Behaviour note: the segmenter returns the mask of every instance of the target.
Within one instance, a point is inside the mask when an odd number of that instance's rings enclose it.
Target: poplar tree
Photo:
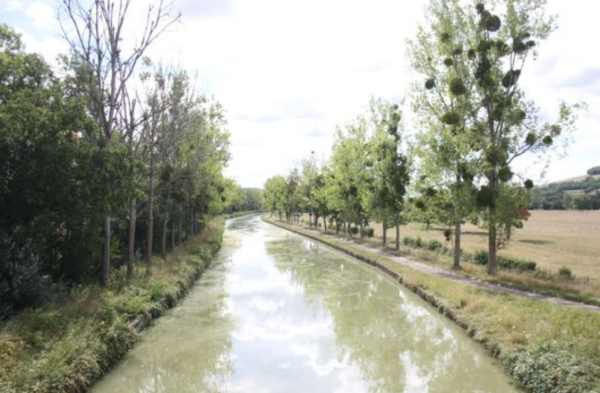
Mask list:
[[[460,177],[464,180],[473,176],[478,189],[475,200],[488,231],[488,274],[496,274],[498,265],[496,255],[498,247],[510,235],[511,227],[522,218],[518,204],[523,201],[522,192],[512,192],[510,187],[516,187],[515,160],[528,153],[544,154],[553,148],[562,137],[573,130],[578,107],[561,103],[555,121],[540,121],[539,110],[532,101],[527,99],[521,83],[524,68],[536,55],[537,48],[555,28],[555,18],[545,14],[546,0],[517,0],[477,1],[467,4],[458,0],[432,0],[426,14],[430,21],[428,38],[412,46],[413,67],[419,72],[430,71],[424,82],[425,89],[441,92],[438,105],[429,113],[444,125],[437,125],[440,146],[438,155],[449,156],[443,150],[453,151],[476,165],[477,173],[470,173],[468,167]],[[455,174],[461,173],[459,161],[442,159],[439,164],[440,168],[448,169],[455,164]],[[521,178],[519,187],[529,189],[533,186],[532,180]],[[442,66],[448,69],[438,73]]]

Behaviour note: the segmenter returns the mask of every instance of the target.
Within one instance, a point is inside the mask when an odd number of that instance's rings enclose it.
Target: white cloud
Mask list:
[[[268,176],[284,171],[314,150],[324,154],[329,152],[336,124],[347,122],[363,108],[371,95],[400,96],[403,84],[404,54],[401,49],[406,31],[412,31],[422,4],[404,4],[384,0],[349,2],[340,1],[322,2],[314,0],[285,2],[259,0],[251,2],[233,2],[228,14],[212,18],[186,18],[186,9],[180,31],[168,34],[152,51],[159,57],[168,50],[182,55],[182,63],[196,69],[204,77],[214,82],[211,90],[224,104],[230,116],[233,160],[228,172],[245,186],[261,186]],[[190,42],[193,38],[197,50],[190,50]]]
[[[26,14],[31,18],[36,29],[40,30],[44,30],[55,29],[58,25],[54,9],[47,4],[42,2],[34,2],[27,7]]]
[[[0,2],[0,4],[4,2],[4,10],[9,12],[14,11],[20,11],[23,9],[23,5],[21,1],[19,0],[7,0]]]
[[[43,56],[48,63],[56,67],[56,58],[59,53],[67,53],[69,48],[65,41],[58,36],[50,35],[38,40],[35,36],[24,30],[17,28],[16,31],[22,35],[22,39],[27,51],[37,53]]]
[[[174,4],[182,10],[183,19],[155,42],[147,53],[157,61],[174,62],[199,75],[199,86],[224,104],[230,122],[232,161],[227,172],[244,186],[261,186],[268,176],[284,172],[314,150],[320,158],[329,154],[336,126],[345,124],[364,109],[371,95],[398,99],[407,90],[411,77],[405,57],[405,40],[414,36],[416,26],[422,16],[425,0],[402,2],[391,0],[290,0],[283,2],[275,0],[230,0],[219,2],[185,0]],[[573,0],[567,4],[560,0],[549,0],[548,11],[559,15],[558,30],[539,46],[540,57],[526,67],[522,79],[529,95],[548,115],[552,114],[560,100],[588,102],[592,110],[600,105],[600,80],[593,79],[600,60],[600,52],[589,49],[589,27],[594,25],[594,6],[585,0]],[[569,157],[548,169],[548,180],[557,179],[568,169],[574,176],[599,162],[590,154],[590,142],[578,143],[580,136],[598,135],[600,117],[586,116],[571,148]],[[126,31],[130,43],[143,24],[147,2],[133,2]],[[27,9],[37,28],[50,29],[54,13],[39,0]],[[58,40],[37,35],[29,46],[51,58],[50,52],[59,48]]]

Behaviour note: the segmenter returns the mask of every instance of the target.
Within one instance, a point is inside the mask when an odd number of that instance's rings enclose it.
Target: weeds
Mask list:
[[[141,314],[158,315],[183,295],[183,286],[189,285],[207,266],[221,244],[223,229],[223,221],[218,219],[210,223],[201,235],[172,252],[167,259],[156,263],[153,276],[149,279],[145,277],[143,266],[136,269],[133,281],[127,286],[124,271],[116,271],[111,278],[110,288],[104,289],[93,285],[72,289],[69,302],[62,306],[26,310],[15,316],[0,327],[0,392],[30,392],[35,393],[84,391],[100,376],[121,359],[137,340],[137,334],[129,328],[130,322]]]

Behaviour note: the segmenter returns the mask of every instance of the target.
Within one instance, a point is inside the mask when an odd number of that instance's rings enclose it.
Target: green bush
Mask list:
[[[536,262],[521,259],[502,256],[498,256],[498,264],[500,268],[508,270],[516,270],[526,272],[532,272],[536,270],[537,266]]]
[[[118,296],[112,299],[108,300],[111,306],[119,313],[125,314],[129,318],[133,319],[138,315],[143,313],[152,303],[151,293],[143,287],[128,287]]]
[[[366,237],[372,238],[374,235],[374,229],[370,227],[365,227],[363,231],[363,235],[368,236]]]
[[[408,237],[404,237],[402,241],[403,245],[408,246],[414,246],[415,242],[415,239],[412,238],[407,236]]]
[[[536,271],[537,267],[536,263],[532,261],[516,258],[504,256],[497,256],[498,265],[501,269],[510,270],[514,270],[531,272]],[[485,250],[478,250],[471,256],[471,260],[474,264],[486,266],[487,265],[489,256],[488,252]]]
[[[359,228],[357,227],[350,227],[349,229],[349,233],[352,235],[357,235],[359,232]]]
[[[506,370],[525,391],[533,393],[578,393],[591,392],[599,376],[600,371],[598,367],[592,364],[585,363],[567,350],[559,348],[556,343],[550,342],[533,351],[519,351],[508,357],[505,364]]]
[[[406,246],[409,246],[415,248],[422,248],[427,246],[429,245],[420,238],[422,237],[412,238],[407,236],[402,239],[402,243]]]
[[[488,252],[484,250],[477,250],[472,256],[471,258],[472,262],[478,265],[487,265],[488,261]]]
[[[414,247],[417,248],[422,248],[424,245],[424,243],[421,237],[417,237],[415,241],[414,242]]]
[[[559,278],[563,279],[564,280],[573,280],[574,277],[570,268],[563,266],[564,267],[560,267],[558,271]]]
[[[433,251],[440,251],[443,249],[443,245],[440,241],[436,240],[432,240],[428,242],[427,241],[426,247],[428,250]]]
[[[101,335],[101,340],[106,352],[105,352],[102,360],[103,366],[107,367],[123,357],[126,352],[131,348],[137,339],[136,335],[127,327],[127,324],[120,320],[118,320],[108,329]]]

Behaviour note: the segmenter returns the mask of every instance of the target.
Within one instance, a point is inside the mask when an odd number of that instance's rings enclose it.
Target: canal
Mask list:
[[[508,379],[482,347],[470,339],[466,333],[419,298],[377,270],[317,243],[262,222],[257,215],[228,220],[222,248],[212,265],[181,304],[167,313],[142,335],[142,339],[120,364],[93,387],[92,393],[209,392],[429,392],[515,392]]]

